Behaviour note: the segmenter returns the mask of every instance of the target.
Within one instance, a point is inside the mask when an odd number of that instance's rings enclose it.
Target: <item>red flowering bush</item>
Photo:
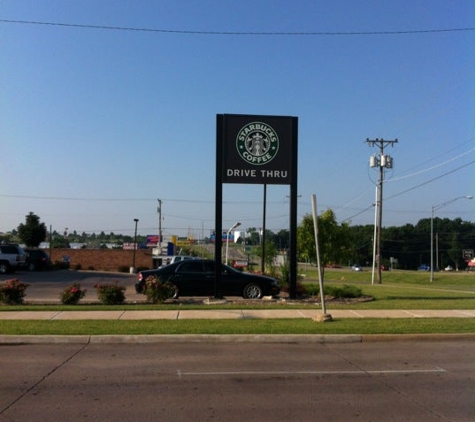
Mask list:
[[[23,300],[26,294],[25,291],[29,285],[25,283],[21,282],[17,279],[11,279],[5,281],[0,287],[0,303],[4,303],[8,305],[18,305],[23,304]]]
[[[145,281],[145,288],[143,293],[147,296],[148,301],[154,304],[161,303],[170,298],[174,297],[176,295],[177,291],[176,287],[172,284],[168,282],[161,282],[157,277],[153,276],[148,276]]]
[[[74,283],[74,284],[70,286],[63,290],[61,294],[61,302],[64,304],[70,304],[74,305],[78,304],[81,299],[85,296],[87,290],[85,289],[81,289],[80,284],[78,283]]]

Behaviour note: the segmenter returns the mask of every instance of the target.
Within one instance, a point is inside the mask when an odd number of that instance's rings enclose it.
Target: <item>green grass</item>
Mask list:
[[[395,270],[392,271],[382,271],[382,285],[387,283],[394,284],[401,283],[419,285],[439,286],[453,285],[461,288],[468,288],[475,293],[475,272],[434,272],[434,282],[430,282],[430,272]],[[325,269],[324,278],[326,282],[336,281],[359,282],[371,284],[372,278],[371,270],[366,269],[362,272],[353,272],[346,269]],[[299,269],[299,273],[304,275],[306,280],[318,281],[318,275],[317,270],[313,267],[303,267]],[[378,277],[375,273],[375,283]]]
[[[417,333],[475,333],[475,322],[473,318],[433,318],[431,319],[342,319],[327,323],[317,323],[310,319],[286,320],[181,320],[102,321],[62,321],[0,320],[0,334],[55,334],[62,335],[85,334],[89,335],[98,334],[273,334],[390,334]],[[374,298],[369,302],[347,304],[327,302],[327,309],[330,314],[332,309],[405,309],[409,310],[426,309],[440,310],[447,309],[475,309],[475,273],[436,273],[434,283],[429,282],[429,273],[412,271],[399,271],[383,272],[383,284],[371,284],[371,273],[367,271],[360,273],[352,272],[344,269],[336,270],[325,270],[325,284],[334,285],[348,284],[357,286],[362,289],[364,295]],[[245,304],[204,305],[200,302],[193,304],[127,304],[115,306],[106,306],[98,304],[62,305],[38,305],[0,306],[0,312],[16,311],[123,310],[259,309],[288,309],[315,308],[315,303],[288,304],[263,301],[250,301]],[[306,269],[304,283],[318,283],[317,273],[315,269]]]
[[[350,305],[349,308],[366,309],[433,309],[437,310],[442,309],[475,309],[475,293],[468,293],[453,289],[450,286],[437,288],[431,287],[415,287],[411,285],[391,285],[385,284],[379,285],[360,286],[364,295],[373,297],[374,301]],[[342,308],[342,305],[333,305],[330,303],[329,308]]]
[[[212,334],[216,335],[259,334],[404,334],[463,333],[473,333],[475,329],[474,319],[458,318],[436,318],[432,319],[342,319],[324,323],[318,323],[310,319],[232,320],[183,320],[179,321],[159,320],[124,321],[113,320],[97,321],[99,320],[73,321],[0,320],[0,333],[4,335],[138,335],[165,334],[171,335],[186,334]]]
[[[370,302],[356,303],[326,303],[329,309],[449,309],[475,309],[475,273],[436,273],[434,283],[429,282],[429,273],[413,271],[393,271],[383,272],[383,284],[371,284],[371,272],[353,272],[346,270],[327,270],[325,272],[325,285],[340,286],[344,284],[353,285],[359,287],[365,296],[371,296],[374,300]],[[114,306],[108,306],[97,304],[63,305],[42,305],[0,306],[0,311],[30,311],[43,310],[47,311],[84,310],[147,310],[166,309],[170,310],[187,309],[260,309],[264,307],[268,309],[277,309],[316,306],[303,303],[298,305],[263,301],[249,301],[245,304],[204,305],[200,302],[188,304],[126,304]],[[313,268],[301,272],[306,275],[303,284],[318,284],[317,271]]]
[[[371,272],[354,272],[342,270],[327,270],[325,272],[325,284],[330,285],[348,284],[360,287],[364,295],[373,297],[374,301],[355,304],[344,305],[328,303],[328,309],[432,309],[436,310],[443,309],[475,309],[475,273],[436,273],[434,283],[429,281],[430,274],[426,272],[406,271],[395,271],[383,272],[382,284],[371,284]],[[304,284],[317,282],[317,271],[312,269],[307,271]]]

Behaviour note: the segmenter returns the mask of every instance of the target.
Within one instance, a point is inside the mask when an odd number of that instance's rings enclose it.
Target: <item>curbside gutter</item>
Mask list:
[[[475,333],[458,333],[454,334],[404,334],[400,335],[386,334],[368,334],[362,335],[358,334],[338,335],[304,335],[265,335],[202,335],[198,334],[194,335],[69,335],[0,335],[0,345],[45,344],[127,344],[182,343],[186,342],[207,343],[214,342],[218,343],[227,342],[250,343],[310,343],[321,344],[344,343],[386,342],[397,341],[412,342],[431,341],[475,341]]]
[[[435,341],[461,341],[465,340],[470,341],[475,341],[475,333],[432,333],[430,334],[396,334],[398,335],[390,334],[374,334],[362,335],[362,342],[380,342],[403,341],[415,341],[419,342],[428,341],[426,342]]]

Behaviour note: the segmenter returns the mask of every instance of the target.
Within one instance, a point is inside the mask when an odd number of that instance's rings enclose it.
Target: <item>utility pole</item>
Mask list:
[[[384,155],[384,150],[388,145],[392,146],[399,141],[397,139],[391,140],[377,139],[371,140],[368,138],[365,143],[372,147],[376,146],[379,147],[379,159],[376,155],[370,156],[370,168],[379,167],[379,176],[377,188],[378,188],[377,213],[376,235],[374,240],[375,244],[376,256],[374,260],[377,267],[378,279],[378,284],[382,284],[381,263],[381,240],[382,218],[383,189],[384,173],[384,169],[393,169],[393,159],[388,155]]]
[[[158,203],[158,206],[157,211],[159,215],[159,228],[158,241],[157,243],[159,256],[163,255],[162,254],[162,249],[161,245],[162,239],[162,220],[161,209],[162,201],[161,199],[157,199]]]

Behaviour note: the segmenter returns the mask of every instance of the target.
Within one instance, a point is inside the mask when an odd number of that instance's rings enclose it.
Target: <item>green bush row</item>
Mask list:
[[[362,289],[357,286],[349,285],[333,286],[335,285],[324,285],[325,296],[329,296],[340,299],[357,298],[362,296]],[[314,283],[304,284],[300,282],[297,282],[297,287],[296,291],[297,297],[305,297],[320,296],[320,289],[319,285]],[[289,285],[284,285],[281,289],[285,292],[289,291]]]

